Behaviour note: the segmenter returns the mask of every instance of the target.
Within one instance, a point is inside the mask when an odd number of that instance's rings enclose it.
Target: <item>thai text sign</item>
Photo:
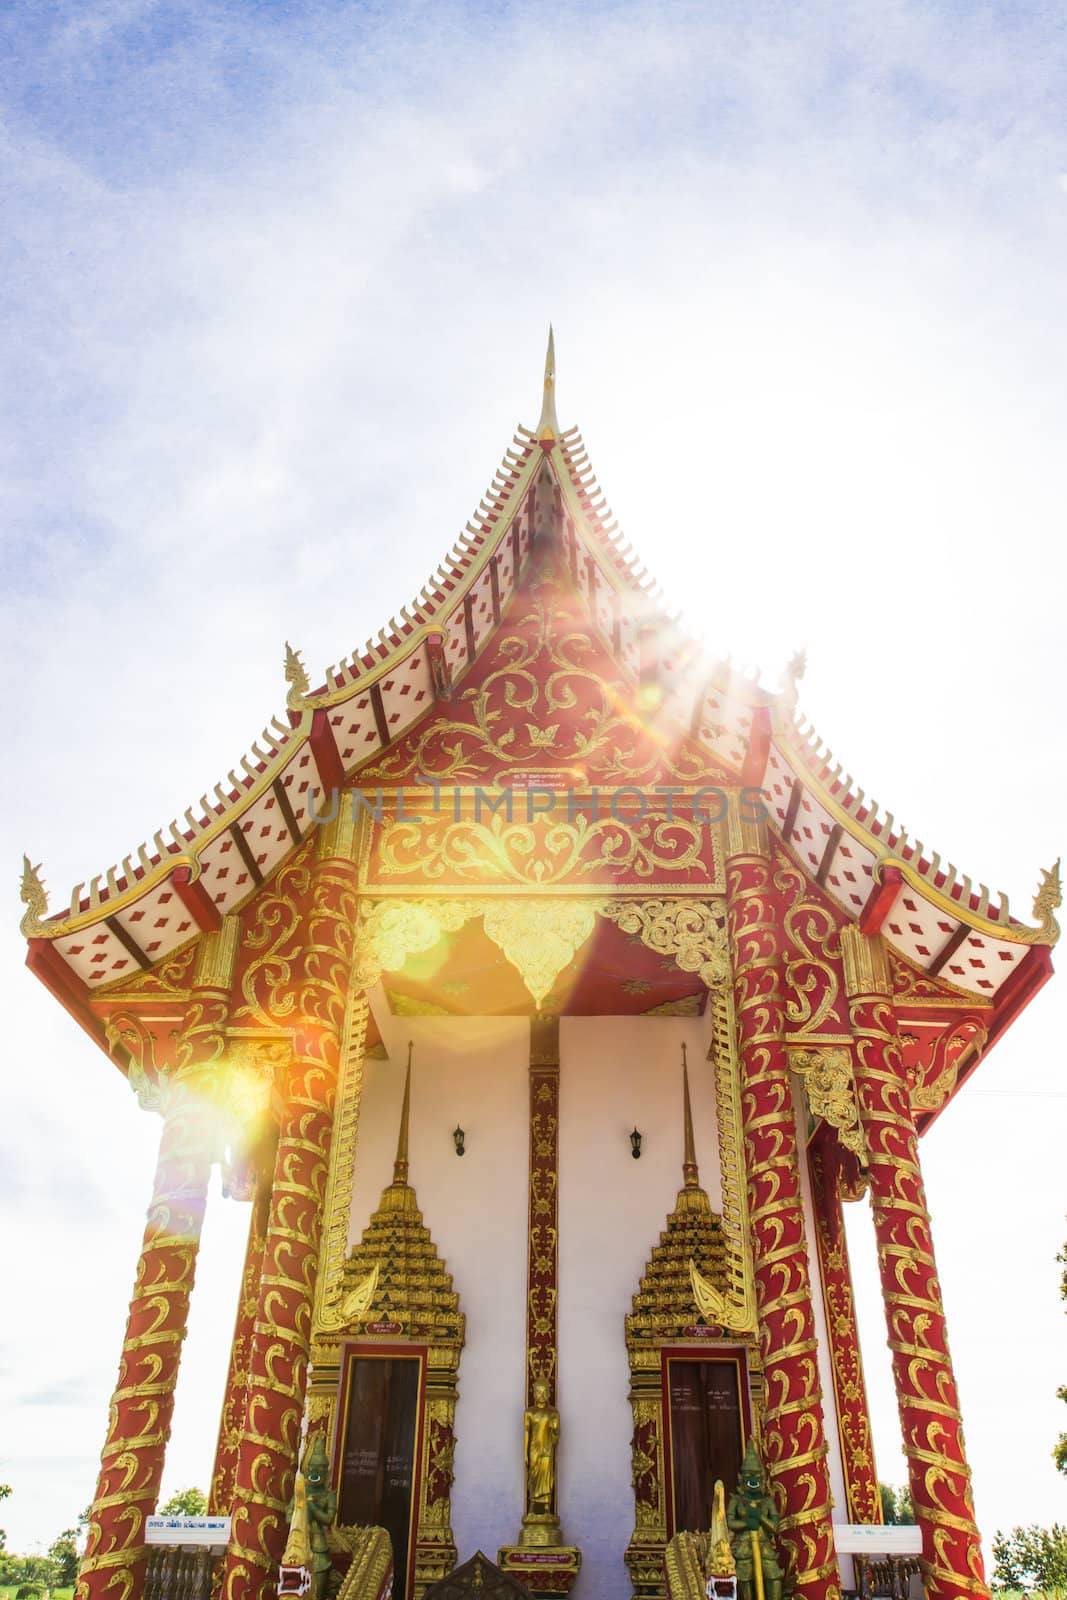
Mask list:
[[[833,1524],[836,1554],[875,1556],[905,1556],[922,1554],[921,1530],[917,1525]]]
[[[179,1545],[224,1546],[229,1542],[231,1521],[229,1516],[154,1515],[147,1518],[145,1528],[145,1543],[149,1545]]]

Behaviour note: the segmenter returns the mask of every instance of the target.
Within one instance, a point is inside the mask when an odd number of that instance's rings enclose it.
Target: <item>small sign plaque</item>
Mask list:
[[[224,1546],[229,1542],[231,1521],[229,1516],[154,1515],[147,1518],[145,1526],[145,1543],[149,1545],[179,1545]]]
[[[905,1556],[922,1554],[921,1529],[916,1525],[834,1524],[835,1550],[839,1554],[874,1556],[882,1555]]]

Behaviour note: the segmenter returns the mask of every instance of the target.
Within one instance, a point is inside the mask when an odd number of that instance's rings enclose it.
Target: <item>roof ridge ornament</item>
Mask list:
[[[1057,942],[1061,930],[1053,913],[1062,905],[1062,890],[1059,857],[1050,869],[1041,869],[1041,878],[1033,903],[1033,916],[1042,919],[1037,941],[1051,945]]]
[[[543,400],[541,415],[535,431],[539,442],[544,446],[550,446],[556,442],[560,431],[555,409],[555,366],[554,331],[550,323],[544,371]]]
[[[783,673],[784,683],[782,694],[783,704],[793,713],[796,709],[798,698],[798,683],[804,676],[807,664],[807,653],[805,648],[799,648],[793,655],[787,664]]]
[[[40,864],[33,866],[28,856],[24,854],[20,891],[20,899],[27,908],[20,922],[20,933],[27,939],[40,936],[42,929],[42,920],[48,913],[48,895],[40,875]]]
[[[306,696],[310,688],[310,680],[299,651],[293,648],[287,640],[285,644],[285,680],[289,687],[286,703],[289,709],[296,712],[302,711],[306,703]]]

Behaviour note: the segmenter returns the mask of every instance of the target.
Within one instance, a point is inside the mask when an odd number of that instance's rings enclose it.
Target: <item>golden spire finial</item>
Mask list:
[[[684,1127],[684,1147],[683,1168],[684,1186],[688,1189],[699,1189],[700,1185],[698,1166],[696,1158],[687,1062],[687,1048],[684,1041],[682,1047],[683,1073]]]
[[[544,374],[543,405],[536,431],[539,440],[555,440],[559,432],[555,406],[555,367],[554,334],[550,324]]]
[[[409,1163],[408,1159],[411,1071],[413,1047],[413,1042],[409,1041],[404,1093],[394,1169],[393,1185],[407,1185]]]

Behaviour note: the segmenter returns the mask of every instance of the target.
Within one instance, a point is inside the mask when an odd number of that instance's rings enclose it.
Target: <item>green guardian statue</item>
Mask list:
[[[731,1534],[739,1590],[742,1600],[781,1600],[783,1575],[775,1547],[779,1518],[773,1498],[766,1490],[763,1469],[753,1440],[749,1438],[736,1490],[730,1497],[726,1518]]]

